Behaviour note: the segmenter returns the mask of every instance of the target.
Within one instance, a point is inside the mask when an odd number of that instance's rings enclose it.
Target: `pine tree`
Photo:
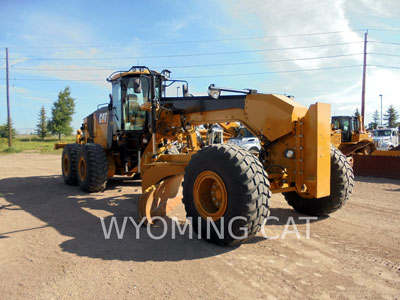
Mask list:
[[[374,129],[376,129],[380,123],[380,116],[378,110],[376,110],[373,115],[372,118],[373,119],[371,124],[371,128]]]
[[[72,118],[75,111],[75,99],[71,97],[70,90],[67,86],[64,90],[59,92],[58,96],[58,100],[53,103],[52,112],[52,119],[48,123],[48,127],[49,131],[53,134],[58,134],[60,140],[61,138],[61,134],[67,135],[71,135],[73,130],[71,126]]]
[[[46,116],[46,112],[44,107],[43,105],[39,113],[39,117],[38,122],[36,126],[36,132],[39,137],[43,140],[47,136],[48,132]]]
[[[397,127],[397,121],[399,117],[399,113],[398,112],[393,105],[390,105],[386,112],[386,114],[384,114],[384,119],[386,122],[387,127],[393,128]]]
[[[3,138],[8,138],[9,134],[9,130],[8,121],[7,121],[2,125],[0,125],[0,137]],[[17,133],[13,125],[13,123],[11,120],[11,134],[13,139],[15,137]]]

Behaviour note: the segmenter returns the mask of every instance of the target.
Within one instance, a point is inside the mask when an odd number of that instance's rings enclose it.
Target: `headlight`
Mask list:
[[[215,88],[215,85],[213,84],[211,84],[208,89],[208,95],[214,99],[218,99],[220,95],[221,91],[219,89]]]
[[[295,153],[294,150],[290,149],[286,149],[284,153],[285,157],[290,159],[294,158]]]

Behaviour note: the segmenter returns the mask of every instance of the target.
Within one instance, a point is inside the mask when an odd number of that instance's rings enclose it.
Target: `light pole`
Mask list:
[[[382,94],[379,95],[381,99],[381,128],[383,126],[382,117]]]

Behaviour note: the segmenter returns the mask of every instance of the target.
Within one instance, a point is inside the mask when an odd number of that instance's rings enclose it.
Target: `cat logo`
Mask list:
[[[108,113],[106,112],[102,113],[100,113],[99,116],[99,124],[102,124],[107,123],[107,119]]]

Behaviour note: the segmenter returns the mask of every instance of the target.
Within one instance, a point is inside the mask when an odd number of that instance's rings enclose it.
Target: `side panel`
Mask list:
[[[99,109],[92,114],[92,115],[88,117],[88,128],[89,136],[93,141],[95,143],[101,145],[102,148],[107,149],[107,144],[108,128],[110,114],[107,107],[106,107]],[[91,120],[93,125],[91,130]]]
[[[304,119],[304,128],[302,136],[304,139],[304,151],[303,155],[304,159],[304,167],[303,180],[310,194],[318,198],[330,195],[330,165],[331,161],[330,156],[330,149],[331,145],[330,136],[330,131],[331,127],[330,122],[330,104],[320,103],[311,105]]]
[[[246,103],[245,110],[247,118],[245,125],[250,129],[258,136],[263,135],[268,138],[268,140],[273,141],[293,131],[293,122],[304,116],[307,112],[307,108],[301,105],[292,99],[282,95],[268,94],[256,94],[246,96]]]

